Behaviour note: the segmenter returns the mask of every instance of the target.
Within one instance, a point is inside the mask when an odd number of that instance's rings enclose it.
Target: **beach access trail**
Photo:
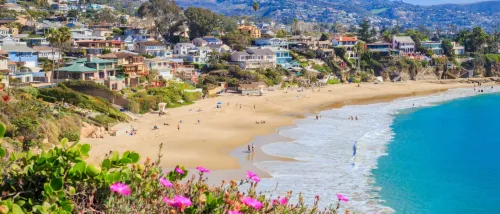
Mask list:
[[[426,82],[412,82],[375,84],[371,83],[359,84],[331,85],[319,89],[307,89],[302,92],[295,90],[279,90],[267,92],[262,96],[252,96],[230,95],[201,100],[192,105],[172,109],[168,109],[168,114],[161,117],[157,113],[148,113],[129,124],[139,131],[133,136],[127,135],[97,139],[82,139],[81,143],[88,143],[92,146],[90,161],[100,163],[106,154],[112,151],[124,152],[128,150],[138,152],[144,160],[147,157],[156,158],[160,144],[163,143],[161,167],[173,167],[178,164],[190,168],[201,166],[214,170],[223,170],[240,169],[238,159],[229,154],[237,148],[244,146],[252,141],[254,137],[276,133],[276,128],[293,125],[295,119],[323,110],[341,107],[347,105],[366,104],[380,102],[387,102],[398,98],[436,93],[454,88],[467,87],[473,87],[472,83],[447,82],[446,84]],[[256,124],[256,121],[265,121],[265,124]],[[222,108],[215,108],[220,101]],[[160,129],[152,130],[155,125]]]

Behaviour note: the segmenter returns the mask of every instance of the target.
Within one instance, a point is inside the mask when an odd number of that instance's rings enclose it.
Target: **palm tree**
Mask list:
[[[255,1],[254,2],[252,6],[254,11],[255,21],[255,25],[257,25],[257,15],[256,13],[258,9],[259,11],[259,3]]]
[[[54,71],[54,54],[54,48],[58,43],[59,36],[59,32],[57,29],[51,28],[47,34],[44,36],[46,36],[46,40],[51,44],[52,50],[52,63],[50,64],[51,68],[51,73],[55,72]],[[47,72],[47,70],[45,70],[45,64],[44,66],[44,71]]]
[[[294,17],[293,23],[293,27],[294,35],[296,35],[298,26],[298,20],[295,18]]]

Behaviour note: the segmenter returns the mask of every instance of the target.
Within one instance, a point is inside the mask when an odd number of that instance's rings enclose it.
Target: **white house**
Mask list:
[[[241,51],[232,53],[230,57],[233,64],[238,64],[241,68],[246,69],[268,68],[272,68],[276,67],[277,60],[274,52],[267,48],[263,48],[251,49],[250,48],[245,51]]]
[[[416,47],[415,43],[410,36],[393,36],[393,40],[392,45],[393,49],[398,50],[399,50],[400,53],[414,53],[416,49]]]
[[[338,36],[340,37],[335,37],[332,41],[333,48],[334,47],[342,47],[346,49],[346,53],[349,59],[350,58],[356,58],[358,57],[356,53],[355,52],[355,46],[358,42],[358,40],[356,36],[352,37],[344,36]]]
[[[153,41],[143,41],[145,42],[140,42],[136,43],[135,47],[135,51],[141,54],[145,54],[150,55],[157,57],[166,57],[167,50],[165,46],[161,42]]]
[[[194,44],[190,43],[177,43],[174,47],[174,55],[183,56],[188,55],[189,51],[196,48],[196,46]]]
[[[45,58],[51,60],[58,61],[60,60],[62,56],[59,49],[58,48],[54,48],[47,46],[33,46],[32,48],[37,51],[38,57],[39,58]]]

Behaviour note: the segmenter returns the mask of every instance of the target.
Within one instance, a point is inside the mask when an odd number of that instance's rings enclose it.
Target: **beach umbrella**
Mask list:
[[[216,103],[220,105],[223,103],[221,102]]]

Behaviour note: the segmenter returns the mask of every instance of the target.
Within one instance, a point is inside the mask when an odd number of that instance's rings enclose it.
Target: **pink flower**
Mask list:
[[[177,167],[175,169],[176,172],[182,175],[184,174],[184,172],[181,168]]]
[[[121,195],[123,195],[127,196],[131,194],[131,190],[129,186],[125,184],[119,183],[121,182],[116,182],[110,186],[110,190],[113,192],[115,192]]]
[[[247,178],[251,179],[252,177],[257,176],[256,174],[250,171],[247,171],[247,176],[246,174]]]
[[[186,197],[177,195],[179,196],[174,196],[173,200],[166,197],[162,198],[164,199],[162,200],[170,206],[182,208],[184,207],[188,207],[192,205],[192,203],[190,199]]]
[[[195,168],[197,169],[197,170],[202,173],[208,173],[211,171],[201,166],[199,166]]]
[[[273,205],[279,205],[279,201],[277,199],[273,199],[272,202]]]
[[[279,203],[282,205],[286,205],[288,203],[288,199],[286,197],[282,197],[284,198],[279,199]]]
[[[260,178],[254,173],[250,171],[247,171],[247,178],[252,180],[256,182],[260,182]]]
[[[239,211],[230,211],[232,210],[228,211],[228,214],[243,214]]]
[[[244,204],[257,210],[260,210],[258,209],[262,208],[262,203],[258,201],[258,200],[251,197],[245,196],[247,197],[242,198],[241,200]]]
[[[173,187],[173,184],[168,180],[162,177],[161,179],[160,177],[160,183],[164,186],[169,188]]]
[[[339,201],[341,201],[348,202],[348,198],[345,196],[341,194],[337,193],[336,195]]]

